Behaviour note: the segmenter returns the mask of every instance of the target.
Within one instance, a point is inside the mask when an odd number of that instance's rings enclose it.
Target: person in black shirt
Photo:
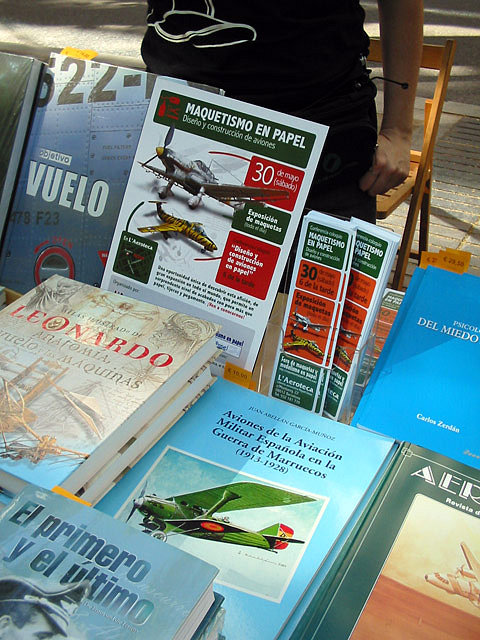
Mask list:
[[[346,218],[353,216],[375,223],[376,214],[376,196],[401,183],[408,176],[414,105],[423,36],[423,0],[377,0],[383,52],[385,78],[408,84],[407,90],[393,82],[385,81],[383,118],[377,135],[375,99],[376,89],[365,63],[370,41],[364,29],[365,14],[358,0],[273,0],[241,0],[148,0],[147,29],[142,42],[142,55],[149,71],[222,88],[228,96],[319,122],[330,127],[306,204],[309,208]]]
[[[373,115],[375,89],[362,64],[362,57],[368,53],[368,38],[364,30],[364,12],[357,0],[303,0],[297,3],[283,0],[244,0],[240,3],[229,0],[148,0],[148,27],[142,43],[142,55],[150,71],[223,88],[227,95],[252,103],[316,120],[332,128],[331,137],[343,137],[359,156],[355,172],[344,163],[343,171],[334,168],[333,157],[319,172],[320,187],[315,192],[327,191],[332,186],[344,185],[353,179],[361,191],[372,197],[400,183],[408,173],[414,103],[421,49],[423,26],[423,0],[378,0],[380,25],[385,56],[384,76],[409,84],[407,91],[390,82],[385,83],[384,114],[377,141],[367,124],[374,124]],[[335,149],[330,140],[323,154],[323,161]],[[362,141],[369,149],[361,150]]]

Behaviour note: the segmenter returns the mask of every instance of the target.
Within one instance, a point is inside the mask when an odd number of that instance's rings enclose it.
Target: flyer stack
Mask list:
[[[352,391],[368,342],[371,338],[377,314],[399,243],[399,235],[354,218],[349,222],[337,220],[327,215],[312,211],[304,218],[292,279],[270,392],[275,397],[340,421],[349,422]]]

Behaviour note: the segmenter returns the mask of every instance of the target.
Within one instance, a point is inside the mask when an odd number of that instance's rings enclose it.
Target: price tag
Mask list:
[[[99,54],[93,50],[84,49],[80,49],[72,47],[65,47],[61,52],[61,54],[70,57],[82,59],[86,60],[90,60],[96,57]]]
[[[70,492],[59,486],[55,486],[52,488],[52,492],[63,496],[83,504],[87,506],[91,506],[91,503],[88,502],[78,497]]]
[[[465,251],[452,249],[445,249],[436,253],[432,252],[422,252],[420,264],[420,268],[425,268],[428,266],[433,266],[457,273],[465,273],[468,269],[470,263],[471,255],[470,253]]]
[[[247,388],[250,388],[252,373],[247,370],[237,366],[231,363],[227,362],[225,365],[224,378],[229,381],[233,382]]]
[[[470,263],[471,255],[469,252],[451,249],[447,249],[439,252],[442,265],[445,269],[458,273],[463,273],[467,271]]]
[[[421,255],[420,265],[419,266],[424,269],[428,266],[440,266],[440,257],[438,253],[424,251]]]

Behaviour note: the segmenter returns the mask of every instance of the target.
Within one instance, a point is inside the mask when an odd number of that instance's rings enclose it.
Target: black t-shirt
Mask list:
[[[142,56],[150,71],[224,89],[227,95],[244,101],[326,124],[330,128],[309,196],[333,186],[355,182],[370,166],[376,142],[375,88],[361,62],[361,56],[368,53],[369,40],[363,28],[365,15],[358,0],[241,0],[148,0],[149,10],[147,20],[149,25],[142,44]]]
[[[153,72],[207,84],[224,89],[227,95],[277,110],[295,112],[301,110],[320,98],[327,101],[361,72],[359,57],[368,51],[368,38],[363,30],[364,12],[357,0],[307,0],[291,1],[243,0],[239,3],[232,0],[149,0],[148,27],[142,46],[142,54],[148,68]]]

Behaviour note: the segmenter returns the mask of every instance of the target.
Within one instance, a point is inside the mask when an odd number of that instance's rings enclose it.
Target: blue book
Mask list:
[[[353,425],[426,447],[480,469],[480,433],[478,429],[480,374],[480,278],[469,274],[457,274],[433,267],[416,270],[381,354],[352,421]]]
[[[177,640],[189,640],[214,602],[212,583],[218,571],[214,566],[160,541],[81,503],[33,486],[29,485],[0,512],[0,619],[3,630],[8,629],[6,637],[31,637],[33,625],[42,638],[59,637],[79,638],[83,640],[140,638],[157,638]]]
[[[394,445],[393,439],[351,428],[280,401],[219,379],[134,467],[123,477],[97,507],[129,523],[133,527],[216,565],[220,569],[214,590],[225,596],[225,635],[228,640],[268,640],[278,637],[365,494],[376,480],[377,473]]]
[[[92,60],[83,60],[52,53],[49,67],[42,77],[42,84],[6,227],[0,262],[0,281],[17,292],[24,293],[54,273],[98,286],[101,280],[117,217],[155,79],[153,75],[143,71],[114,66]]]

